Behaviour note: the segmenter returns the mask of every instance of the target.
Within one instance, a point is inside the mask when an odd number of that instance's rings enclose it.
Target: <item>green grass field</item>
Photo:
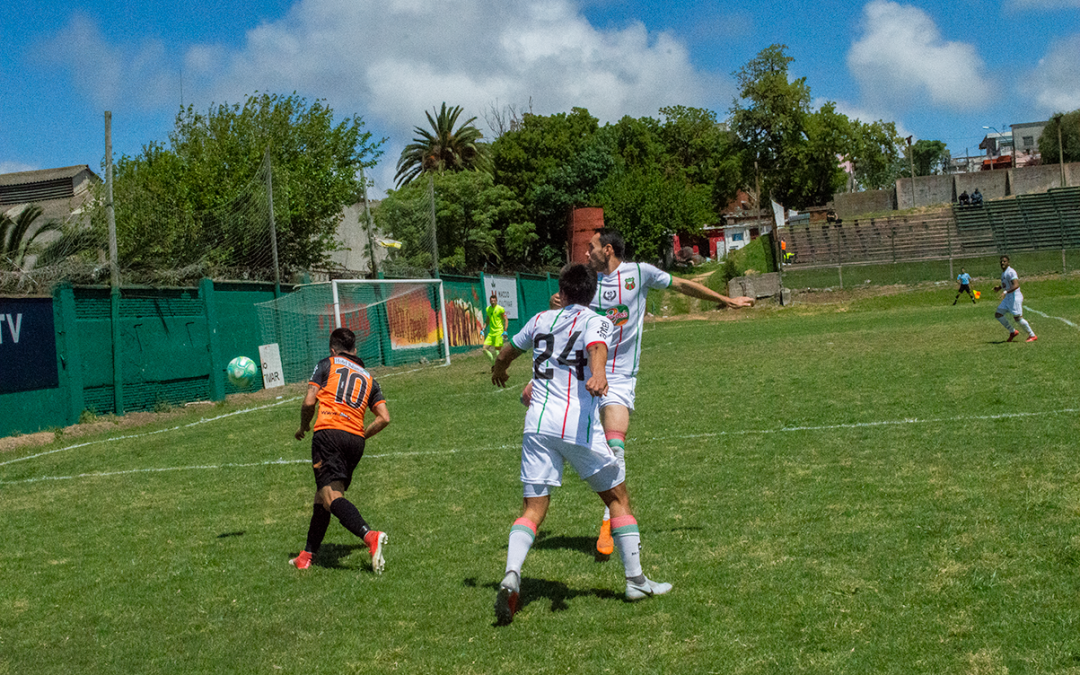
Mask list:
[[[596,562],[592,553],[600,501],[569,474],[524,568],[523,606],[511,626],[495,628],[492,604],[503,569],[508,531],[521,506],[517,454],[524,412],[517,400],[529,364],[514,363],[510,391],[495,390],[479,353],[456,358],[451,366],[380,374],[394,422],[370,444],[349,495],[372,525],[390,533],[386,574],[373,576],[365,547],[334,522],[314,567],[301,573],[285,563],[303,546],[313,490],[307,443],[291,438],[300,414],[297,387],[260,401],[206,407],[153,426],[67,441],[0,454],[0,675],[31,673],[920,673],[935,674],[1080,673],[1080,327],[1080,292],[1080,279],[1024,283],[1036,344],[1004,343],[1006,333],[992,317],[995,300],[952,307],[952,289],[913,292],[850,303],[756,308],[726,321],[661,321],[647,325],[635,413],[627,442],[628,484],[641,527],[645,573],[676,586],[669,596],[625,604],[619,560]]]

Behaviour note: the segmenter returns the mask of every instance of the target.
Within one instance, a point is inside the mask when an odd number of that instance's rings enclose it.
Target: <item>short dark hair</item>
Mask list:
[[[588,306],[596,292],[597,282],[596,273],[583,264],[577,263],[569,263],[561,269],[559,279],[559,291],[565,305],[575,304]]]
[[[1002,255],[1001,257],[1000,255],[999,261],[1003,260],[1006,261],[1011,262],[1011,260],[1009,256],[1007,255]]]
[[[331,333],[329,345],[331,350],[344,353],[351,353],[355,352],[356,339],[354,332],[347,328],[337,328]]]
[[[612,247],[615,257],[620,260],[624,260],[625,250],[625,240],[619,231],[613,228],[603,227],[594,231],[600,235],[599,243],[602,248],[610,244]]]

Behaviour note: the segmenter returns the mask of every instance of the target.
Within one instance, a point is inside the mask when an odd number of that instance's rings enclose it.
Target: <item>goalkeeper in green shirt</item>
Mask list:
[[[493,292],[490,297],[488,306],[485,310],[485,321],[483,350],[493,365],[502,347],[505,335],[506,325],[505,309],[497,303],[497,295]]]

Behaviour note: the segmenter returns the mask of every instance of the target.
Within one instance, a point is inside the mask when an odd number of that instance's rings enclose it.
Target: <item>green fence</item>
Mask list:
[[[259,333],[254,303],[274,297],[273,284],[204,281],[196,288],[123,288],[114,294],[109,288],[58,286],[52,296],[59,384],[58,388],[0,395],[0,436],[74,424],[86,410],[99,415],[158,409],[197,400],[219,400],[236,391],[225,376],[225,366],[234,356],[245,355],[258,360]]]
[[[205,278],[197,287],[172,288],[126,287],[114,293],[109,287],[57,286],[52,299],[59,387],[0,395],[0,437],[75,424],[86,411],[99,415],[161,409],[200,400],[218,400],[238,391],[227,379],[224,368],[232,358],[243,355],[259,361],[258,345],[269,343],[260,322],[258,307],[276,299],[272,283],[215,282]],[[480,278],[447,276],[443,278],[448,333],[452,354],[479,348],[485,302]],[[307,324],[306,334],[286,337],[293,343],[303,343],[304,349],[281,350],[287,382],[305,379],[316,361],[324,356],[331,324]],[[547,308],[551,294],[557,291],[557,276],[522,274],[516,276],[520,318],[510,322],[508,330],[512,335],[533,315]],[[402,358],[435,360],[437,354],[412,349],[406,358],[395,352],[384,337],[366,340],[366,347],[379,352],[365,356],[371,365],[398,365]],[[358,321],[367,322],[368,334],[383,336],[377,327],[386,323],[387,303],[375,303]],[[311,294],[293,293],[290,287],[276,303],[312,302]],[[314,299],[316,307],[297,307],[297,312],[324,312],[330,298]],[[431,287],[430,307],[438,307],[435,287]],[[302,354],[291,362],[286,357],[286,351]]]

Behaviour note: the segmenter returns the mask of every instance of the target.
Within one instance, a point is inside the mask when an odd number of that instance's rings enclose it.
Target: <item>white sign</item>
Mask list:
[[[510,277],[498,276],[483,274],[484,306],[487,307],[490,303],[490,297],[493,292],[497,295],[497,301],[505,310],[507,319],[519,319],[518,311],[516,277]]]
[[[282,386],[285,384],[280,358],[278,343],[273,343],[266,345],[260,345],[259,350],[263,380],[263,386],[267,389]]]

